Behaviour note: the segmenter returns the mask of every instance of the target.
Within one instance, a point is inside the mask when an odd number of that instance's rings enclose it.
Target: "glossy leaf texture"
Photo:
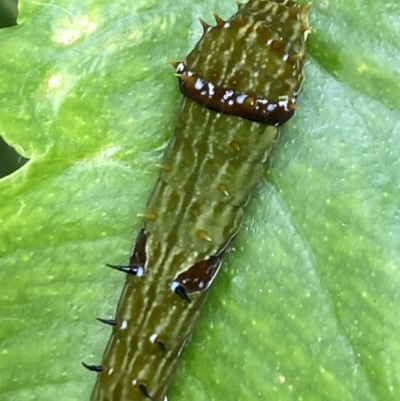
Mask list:
[[[283,127],[281,140],[272,158],[269,171],[248,207],[245,223],[223,265],[192,340],[184,352],[168,400],[193,399],[197,401],[230,400],[393,401],[400,399],[399,331],[400,277],[400,173],[400,62],[399,58],[400,6],[396,0],[353,2],[331,0],[314,2],[309,16],[313,32],[309,39],[306,77],[295,117]],[[97,365],[110,332],[94,318],[112,318],[125,277],[102,266],[106,263],[126,263],[141,221],[135,216],[142,211],[158,172],[156,166],[169,139],[180,94],[172,69],[165,61],[184,58],[203,32],[197,16],[212,22],[212,11],[227,19],[235,10],[234,1],[82,1],[73,0],[65,3],[20,1],[19,26],[0,30],[0,135],[30,161],[17,172],[0,180],[0,400],[87,400],[96,377],[81,369],[80,360]]]

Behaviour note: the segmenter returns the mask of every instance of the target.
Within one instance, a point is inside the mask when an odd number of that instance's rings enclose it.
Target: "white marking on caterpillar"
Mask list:
[[[243,104],[245,100],[247,97],[247,95],[246,94],[242,94],[240,95],[236,98],[236,102],[239,104]]]
[[[143,276],[145,271],[144,268],[139,266],[137,272],[136,276],[139,277]]]
[[[180,283],[177,281],[172,281],[170,285],[170,289],[174,292],[175,292],[176,288],[180,286]]]
[[[203,88],[205,84],[204,81],[199,78],[197,78],[197,79],[194,86],[195,88],[195,89],[199,90]]]
[[[208,82],[208,83],[209,97],[212,97],[215,93],[215,86],[210,82]]]
[[[281,96],[283,97],[279,97],[278,105],[285,108],[286,111],[287,109],[288,101],[288,97],[286,96]]]
[[[223,98],[226,100],[231,97],[234,93],[234,91],[230,90],[228,90],[224,93]]]

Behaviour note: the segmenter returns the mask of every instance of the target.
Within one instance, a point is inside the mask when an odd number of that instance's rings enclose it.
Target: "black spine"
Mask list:
[[[118,265],[106,264],[106,266],[122,272],[134,275],[137,275],[140,268],[141,267],[135,266],[128,265],[130,266]]]
[[[145,397],[151,399],[149,400],[155,401],[153,397],[150,396],[147,390],[146,386],[145,386],[142,384],[138,385],[139,389]]]
[[[189,303],[191,303],[191,301],[187,294],[185,290],[182,286],[178,286],[177,288],[176,286],[175,293],[178,295],[183,299],[187,301]]]
[[[98,373],[102,372],[102,366],[100,365],[89,365],[84,362],[82,362],[82,365],[87,369],[90,371],[96,372]]]
[[[115,326],[117,323],[117,321],[113,319],[109,319],[95,318],[100,322],[108,325]]]

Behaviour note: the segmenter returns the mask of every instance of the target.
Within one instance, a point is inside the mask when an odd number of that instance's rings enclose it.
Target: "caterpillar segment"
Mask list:
[[[146,209],[142,215],[143,223],[127,266],[107,265],[115,270],[127,273],[124,287],[113,319],[98,319],[111,327],[112,333],[100,365],[83,365],[98,374],[90,401],[167,401],[166,393],[176,370],[179,355],[190,338],[204,302],[220,269],[224,255],[239,229],[243,219],[244,209],[257,185],[263,177],[268,159],[278,140],[280,126],[289,120],[295,112],[298,94],[303,81],[306,50],[305,42],[310,31],[307,16],[309,4],[299,4],[293,1],[250,0],[246,3],[237,2],[238,10],[232,17],[225,21],[216,14],[214,27],[200,19],[204,32],[196,46],[183,61],[169,63],[174,67],[182,97],[177,114],[173,135],[159,165],[159,176],[149,198]]]

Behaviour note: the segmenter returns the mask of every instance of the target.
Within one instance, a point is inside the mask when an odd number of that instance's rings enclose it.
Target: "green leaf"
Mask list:
[[[179,369],[169,393],[169,401],[186,400],[367,401],[397,401],[400,397],[400,324],[399,313],[400,291],[399,135],[400,93],[400,6],[396,0],[332,1],[314,3],[310,13],[311,32],[306,78],[295,117],[283,127],[281,141],[271,161],[268,173],[247,209],[247,219],[224,264],[190,344],[183,352]],[[24,0],[18,26],[0,30],[0,135],[30,161],[14,174],[0,180],[0,400],[88,400],[96,376],[82,370],[79,362],[99,363],[110,332],[94,320],[95,316],[112,317],[125,277],[102,266],[106,263],[125,263],[141,223],[135,214],[142,211],[158,173],[155,167],[172,132],[175,110],[180,95],[168,59],[183,59],[198,39],[202,29],[195,17],[201,16],[212,23],[212,11],[227,19],[235,10],[234,1],[166,1],[144,0],[111,2],[102,0],[74,1],[59,3]]]

